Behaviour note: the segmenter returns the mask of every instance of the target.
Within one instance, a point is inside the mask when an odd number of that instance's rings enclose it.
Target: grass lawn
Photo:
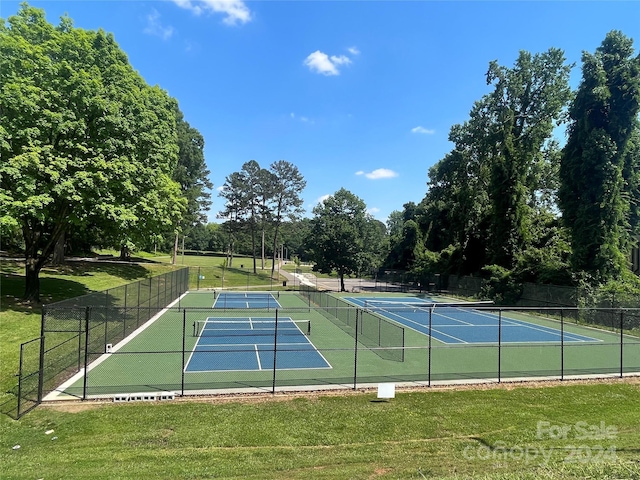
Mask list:
[[[640,479],[640,379],[636,379],[583,384],[569,382],[557,386],[517,385],[467,389],[440,389],[400,392],[390,401],[377,401],[374,392],[361,392],[299,396],[252,397],[121,404],[78,403],[40,407],[16,421],[8,415],[0,415],[0,462],[3,478],[256,478],[336,478],[469,478],[502,479],[627,478]],[[19,344],[39,334],[40,306],[21,303],[18,299],[24,285],[19,264],[2,261],[2,310],[0,314],[0,368],[2,393],[3,410],[6,414],[13,398]],[[42,293],[47,302],[119,285],[174,268],[163,264],[130,265],[85,263],[45,270],[42,277]]]
[[[439,390],[399,393],[391,401],[377,401],[373,393],[243,399],[98,405],[89,403],[37,408],[17,422],[4,418],[0,422],[0,458],[6,478],[286,478],[290,479],[399,478],[478,478],[491,479],[640,478],[640,383],[629,381],[584,385],[572,384],[536,388],[524,386],[495,388],[488,390]]]

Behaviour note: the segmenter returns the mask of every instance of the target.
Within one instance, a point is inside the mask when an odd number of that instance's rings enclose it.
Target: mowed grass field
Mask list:
[[[483,478],[492,479],[629,478],[640,479],[640,379],[601,382],[536,385],[507,385],[458,389],[433,388],[429,390],[398,392],[395,399],[378,401],[373,391],[249,397],[177,400],[165,402],[123,404],[80,402],[55,406],[42,406],[16,421],[9,416],[20,343],[39,335],[40,307],[19,302],[23,286],[20,265],[2,261],[2,311],[0,315],[0,353],[4,415],[0,415],[0,478],[328,478]],[[103,265],[87,263],[46,270],[43,275],[43,299],[53,301],[126,283],[172,269],[171,265]]]

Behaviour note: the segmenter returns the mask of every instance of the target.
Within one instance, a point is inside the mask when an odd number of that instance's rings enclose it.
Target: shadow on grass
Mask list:
[[[2,263],[2,289],[0,303],[1,310],[11,310],[19,312],[40,312],[42,304],[48,304],[94,292],[82,283],[71,278],[78,278],[92,276],[98,273],[110,275],[128,281],[133,281],[148,276],[148,271],[142,265],[130,264],[74,261],[55,266],[47,266],[42,269],[40,279],[40,302],[27,302],[22,300],[25,290],[24,263],[20,262],[6,262]]]

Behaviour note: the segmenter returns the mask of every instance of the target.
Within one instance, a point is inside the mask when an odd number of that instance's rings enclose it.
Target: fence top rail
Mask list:
[[[22,348],[26,345],[36,342],[40,342],[44,337],[40,336],[41,337],[37,337],[25,342],[21,343],[21,348]]]
[[[80,308],[83,308],[87,306],[95,306],[86,302],[90,301],[92,297],[100,298],[110,294],[119,289],[125,290],[124,289],[132,286],[170,277],[189,269],[188,265],[180,268],[154,276],[145,278],[97,292],[93,292],[52,303],[43,305],[43,309],[58,308],[68,306]]]

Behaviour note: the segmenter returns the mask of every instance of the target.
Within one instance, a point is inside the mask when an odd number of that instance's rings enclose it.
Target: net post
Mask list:
[[[502,330],[501,332],[502,322],[502,309],[499,309],[498,322],[498,383],[501,383],[501,336]]]
[[[277,352],[277,343],[278,321],[278,309],[276,309],[275,312],[274,338],[274,345],[273,352],[274,356],[273,361],[273,367],[272,388],[272,394],[275,395],[276,391],[276,382]]]

